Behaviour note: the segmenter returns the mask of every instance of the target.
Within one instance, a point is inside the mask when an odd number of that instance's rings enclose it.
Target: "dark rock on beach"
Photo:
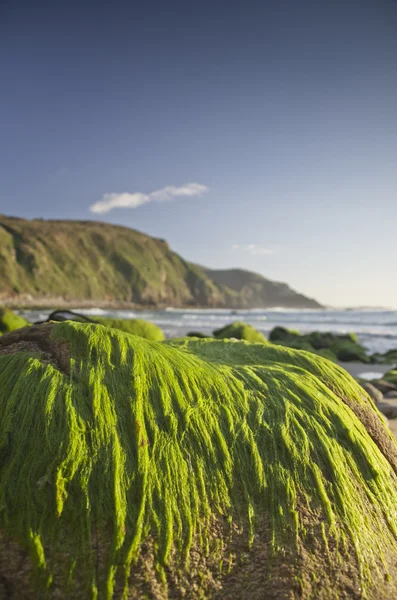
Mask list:
[[[371,397],[375,404],[377,404],[383,400],[383,396],[382,392],[369,382],[361,380],[360,383],[361,386],[368,394]]]

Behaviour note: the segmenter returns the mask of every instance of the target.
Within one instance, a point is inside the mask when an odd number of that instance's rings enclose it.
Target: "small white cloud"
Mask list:
[[[111,193],[104,194],[103,199],[90,206],[90,211],[94,213],[106,213],[115,208],[135,208],[143,204],[150,202],[150,196],[140,193],[130,193],[126,192],[121,194]]]
[[[185,197],[200,196],[208,190],[207,186],[197,183],[189,183],[179,187],[175,186],[167,186],[161,189],[152,192],[148,194],[137,192],[131,193],[127,192],[121,193],[108,193],[103,195],[102,199],[96,202],[89,207],[90,211],[94,213],[106,213],[116,208],[134,208],[150,202],[165,202],[170,201],[176,197]]]
[[[247,244],[243,245],[239,244],[233,244],[232,248],[235,250],[240,250],[249,253],[254,256],[261,255],[272,255],[276,253],[276,249],[274,248],[265,247],[260,245],[254,244]]]

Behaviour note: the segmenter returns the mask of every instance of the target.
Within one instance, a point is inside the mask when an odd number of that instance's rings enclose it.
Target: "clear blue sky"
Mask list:
[[[393,0],[310,0],[165,2],[161,1],[69,2],[0,0],[0,172],[1,182],[0,213],[25,217],[96,219],[127,225],[168,240],[172,248],[190,260],[212,267],[240,267],[258,271],[270,278],[287,282],[293,287],[330,305],[397,305],[397,2]],[[168,186],[184,186],[190,182],[209,187],[207,193],[175,196],[160,202],[148,194]],[[124,194],[137,205],[94,214],[89,207],[104,199],[105,194]]]

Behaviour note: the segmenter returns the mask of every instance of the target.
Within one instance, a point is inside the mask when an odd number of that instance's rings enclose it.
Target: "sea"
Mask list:
[[[242,310],[216,309],[179,309],[170,307],[164,310],[110,310],[91,308],[75,308],[74,310],[89,317],[106,316],[125,319],[140,318],[156,323],[164,332],[167,338],[181,337],[192,331],[197,331],[207,334],[234,321],[245,321],[266,335],[276,326],[282,326],[299,330],[302,334],[317,331],[328,331],[336,333],[356,333],[361,343],[371,352],[385,352],[390,349],[397,349],[397,310],[373,309],[355,309],[291,310],[282,308]],[[18,311],[31,322],[42,321],[46,319],[52,310],[36,310]]]

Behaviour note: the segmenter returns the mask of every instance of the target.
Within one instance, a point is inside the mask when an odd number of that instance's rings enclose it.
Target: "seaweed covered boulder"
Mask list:
[[[209,336],[209,335],[202,332],[196,331],[191,331],[186,334],[188,338],[189,337],[204,338],[208,338],[212,336]]]
[[[371,362],[373,363],[384,364],[393,364],[391,363],[397,364],[397,349],[393,349],[389,350],[384,353],[376,353],[371,356]]]
[[[285,342],[292,341],[300,337],[300,332],[296,330],[291,329],[280,326],[275,326],[271,331],[269,335],[269,340],[274,343],[281,342]]]
[[[373,362],[371,358],[367,353],[366,349],[359,343],[356,335],[352,333],[348,334],[337,334],[330,332],[314,332],[307,334],[300,334],[296,331],[277,326],[270,332],[269,339],[271,342],[291,348],[300,349],[315,353],[334,361],[350,362],[355,361],[365,363]]]
[[[358,362],[366,364],[371,363],[371,359],[368,355],[366,349],[360,344],[352,341],[346,340],[341,340],[335,342],[328,347],[328,350],[334,353],[338,360],[344,362]]]
[[[28,321],[22,317],[16,314],[11,310],[7,308],[0,308],[0,335],[13,331],[17,329],[25,327],[30,325]]]
[[[117,319],[102,317],[96,317],[95,319],[98,323],[108,327],[116,329],[154,341],[161,341],[165,339],[163,331],[155,324],[142,319]]]
[[[276,344],[290,348],[307,351],[316,354],[334,362],[337,362],[337,357],[335,353],[327,347],[320,346],[319,348],[315,348],[312,344],[308,335],[301,335],[299,331],[285,328],[281,326],[277,326],[269,333],[269,341]]]
[[[238,340],[243,340],[251,342],[263,343],[264,344],[268,343],[264,335],[260,332],[250,325],[243,322],[234,322],[219,329],[214,331],[213,334],[217,339],[227,339],[234,338]]]
[[[383,375],[383,379],[387,382],[392,385],[397,386],[397,369],[392,369],[385,374]]]
[[[328,348],[332,347],[335,343],[348,343],[357,344],[359,343],[356,334],[352,333],[344,334],[337,334],[330,332],[326,332],[316,331],[305,335],[308,341],[316,350]]]
[[[277,346],[234,341],[187,339],[158,343],[93,324],[63,322],[25,328],[0,337],[0,597],[24,600],[35,598],[116,599],[212,598],[222,600],[251,599],[380,599],[397,597],[396,555],[397,551],[397,447],[367,394],[344,370],[318,356]]]
[[[54,310],[48,317],[47,320],[39,323],[46,323],[51,321],[58,322],[70,321],[86,323],[96,323],[107,327],[116,329],[154,341],[163,341],[165,338],[163,331],[156,325],[148,321],[140,319],[119,319],[104,317],[99,317],[91,318],[86,315],[78,313],[69,309],[65,310]]]

